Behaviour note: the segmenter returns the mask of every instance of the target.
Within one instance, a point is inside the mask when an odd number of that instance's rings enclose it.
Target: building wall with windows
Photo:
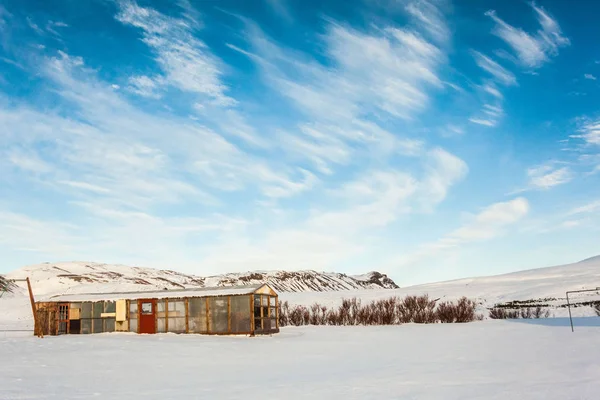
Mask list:
[[[38,322],[46,335],[103,333],[108,332],[162,333],[188,333],[228,335],[235,334],[253,335],[258,334],[270,334],[279,332],[278,317],[279,313],[278,294],[267,285],[253,285],[224,288],[213,288],[174,290],[148,292],[98,293],[56,296],[44,301],[36,303]]]

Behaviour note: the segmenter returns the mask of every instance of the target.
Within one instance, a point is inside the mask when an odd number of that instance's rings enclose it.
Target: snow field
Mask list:
[[[49,337],[38,339],[28,334],[0,332],[0,400],[41,399],[81,399],[100,398],[123,399],[245,399],[252,397],[275,399],[515,399],[596,399],[600,389],[600,359],[597,351],[600,347],[600,327],[583,325],[600,325],[600,318],[578,319],[575,333],[571,333],[567,320],[556,318],[547,320],[513,322],[505,321],[488,321],[465,324],[406,325],[373,327],[314,327],[284,328],[280,334],[269,337],[218,337],[165,334],[154,335],[108,334]],[[541,326],[547,322],[558,326]]]

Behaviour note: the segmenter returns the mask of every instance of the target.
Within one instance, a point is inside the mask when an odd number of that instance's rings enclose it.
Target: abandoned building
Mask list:
[[[111,332],[131,332],[143,334],[166,333],[164,332],[227,335],[241,335],[270,334],[279,332],[278,315],[278,294],[267,284],[242,286],[192,289],[111,293],[70,294],[51,297],[44,301],[36,302],[36,332],[39,326],[45,335],[80,334]]]

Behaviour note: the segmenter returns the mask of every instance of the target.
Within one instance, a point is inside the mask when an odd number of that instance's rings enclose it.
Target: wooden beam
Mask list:
[[[279,307],[278,296],[275,296],[275,311],[276,325],[276,329],[279,329]]]
[[[251,324],[250,325],[251,334],[253,337],[255,329],[254,322],[254,294],[252,294],[248,297],[250,297],[250,320]]]

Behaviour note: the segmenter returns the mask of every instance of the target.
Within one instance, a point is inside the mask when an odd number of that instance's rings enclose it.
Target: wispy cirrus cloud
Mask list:
[[[484,104],[480,111],[478,116],[471,117],[469,120],[472,123],[489,127],[495,127],[502,116],[504,112],[502,107],[498,104],[494,105],[490,104]]]
[[[510,226],[520,221],[529,213],[530,207],[529,203],[525,197],[519,197],[512,200],[492,204],[484,208],[476,214],[470,216],[467,221],[460,227],[452,231],[435,241],[428,243],[422,245],[412,253],[401,257],[396,260],[400,266],[413,266],[425,260],[433,258],[442,253],[457,249],[470,244],[485,241],[505,234]]]
[[[300,223],[255,234],[253,241],[237,235],[214,247],[203,261],[207,266],[224,265],[229,270],[257,269],[284,259],[286,268],[302,269],[309,265],[315,269],[329,269],[336,265],[347,265],[353,257],[368,254],[371,263],[382,263],[381,255],[373,252],[372,245],[364,240],[371,233],[394,225],[402,218],[415,213],[427,212],[444,200],[449,190],[463,178],[467,171],[465,162],[441,149],[434,149],[427,154],[434,162],[424,167],[418,175],[390,169],[367,170],[358,174],[351,180],[342,183],[328,193],[337,206],[333,209],[320,207],[312,208],[307,218]]]
[[[294,157],[304,157],[319,173],[330,174],[334,165],[345,165],[351,161],[353,155],[377,150],[390,154],[418,155],[423,146],[420,140],[394,135],[377,124],[379,119],[397,118],[409,120],[427,107],[429,99],[428,90],[442,90],[443,84],[435,72],[445,58],[442,51],[415,30],[400,29],[389,26],[382,26],[370,33],[359,31],[332,21],[326,21],[326,33],[322,38],[326,53],[331,63],[324,65],[316,62],[306,55],[280,46],[264,34],[254,23],[244,20],[249,48],[245,49],[231,43],[229,47],[247,56],[262,68],[265,82],[284,97],[311,122],[298,124],[295,129],[279,130],[280,144],[286,153]]]
[[[600,211],[600,200],[597,200],[574,208],[570,210],[567,214],[567,216],[579,215],[582,214],[595,213],[596,211]]]
[[[468,120],[472,123],[489,127],[494,127],[497,125],[497,121],[493,119],[488,119],[472,117]]]
[[[285,21],[289,22],[293,21],[293,17],[291,12],[289,8],[288,0],[265,0],[270,7],[277,15],[285,20]]]
[[[162,84],[162,78],[157,78],[153,79],[147,76],[141,75],[143,76],[135,76],[129,78],[129,84],[127,88],[131,92],[143,97],[152,98],[157,99],[161,97],[159,91]]]
[[[600,145],[600,120],[592,120],[584,123],[582,127],[579,129],[579,133],[574,135],[569,136],[572,138],[581,139],[588,145]]]
[[[207,188],[221,187],[225,190],[241,190],[254,181],[267,197],[291,195],[300,191],[294,180],[281,168],[276,169],[244,152],[213,131],[192,121],[148,114],[132,106],[107,83],[99,81],[93,72],[87,71],[82,59],[62,53],[59,57],[48,59],[42,67],[44,75],[60,87],[65,104],[87,122],[80,122],[54,114],[44,114],[26,107],[6,108],[0,111],[0,120],[7,129],[7,134],[3,136],[4,143],[9,150],[17,143],[29,146],[28,161],[19,162],[22,167],[44,165],[51,165],[57,181],[79,181],[107,189],[122,202],[142,206],[151,201],[169,201],[191,195],[199,201],[215,201],[206,195]],[[43,158],[39,152],[35,152],[36,144],[49,140],[52,145],[46,147]],[[189,174],[185,182],[177,176],[182,174]],[[302,187],[309,188],[301,174]],[[21,158],[14,155],[11,159],[16,163]],[[37,121],[33,126],[27,121]],[[51,157],[61,162],[51,162]],[[287,172],[294,174],[291,167]],[[163,132],[169,132],[168,138]]]
[[[533,34],[527,32],[520,28],[517,28],[509,24],[500,18],[493,9],[485,13],[497,24],[493,33],[509,45],[514,52],[521,65],[528,68],[538,68],[548,61],[551,57],[556,55],[561,47],[567,46],[571,43],[568,38],[564,36],[558,23],[542,8],[535,5],[535,3],[531,3],[537,19],[542,28]]]
[[[573,179],[574,175],[569,167],[563,167],[557,168],[553,163],[550,163],[531,168],[527,170],[527,175],[529,178],[529,182],[530,188],[539,189],[547,189],[570,182]]]
[[[406,4],[405,10],[416,19],[417,22],[421,23],[426,33],[439,43],[443,43],[447,41],[451,38],[451,33],[444,16],[440,9],[431,2],[423,0],[411,1]]]
[[[35,23],[31,17],[27,17],[26,20],[29,26],[32,30],[38,34],[43,35],[45,32]]]
[[[209,50],[207,45],[191,33],[191,26],[185,20],[167,16],[153,9],[139,6],[133,1],[123,0],[118,2],[120,11],[116,17],[118,21],[140,29],[143,35],[143,41],[156,53],[156,59],[164,74],[162,82],[173,86],[185,92],[192,92],[203,96],[207,102],[222,106],[228,106],[235,105],[236,101],[227,95],[228,88],[221,79],[224,68],[224,63]]]
[[[477,51],[473,51],[472,53],[478,66],[493,76],[498,83],[509,86],[518,84],[516,78],[514,74],[489,57]]]

